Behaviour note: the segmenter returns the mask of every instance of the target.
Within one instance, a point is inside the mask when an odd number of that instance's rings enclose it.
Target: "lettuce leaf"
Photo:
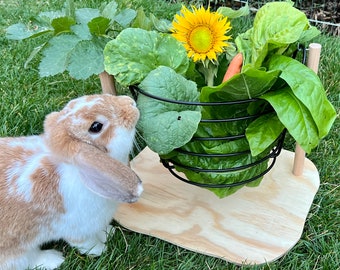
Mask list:
[[[243,53],[245,59],[243,69],[247,69],[249,65],[257,68],[261,67],[263,62],[274,54],[283,54],[291,44],[298,42],[306,42],[320,33],[315,27],[311,27],[305,14],[292,6],[293,2],[272,2],[265,5],[260,9],[258,11],[255,17],[253,27],[245,33],[238,36],[235,41],[239,51]]]
[[[200,98],[201,102],[210,102],[231,101],[249,99],[259,96],[269,90],[275,82],[279,76],[280,72],[281,71],[277,70],[268,71],[252,68],[250,68],[245,71],[241,73],[236,75],[229,80],[217,86],[211,87],[207,86],[202,88]]]
[[[318,130],[318,138],[322,138],[327,135],[335,119],[336,115],[335,109],[328,100],[322,83],[314,71],[304,65],[300,62],[289,57],[281,55],[276,55],[271,57],[268,63],[268,70],[278,70],[282,71],[280,77],[287,83],[294,94],[303,104],[308,110]],[[304,138],[297,138],[299,143]],[[297,117],[296,113],[294,117]]]
[[[176,104],[162,101],[140,94],[137,101],[137,105],[141,113],[138,127],[142,132],[145,140],[150,149],[161,155],[167,154],[176,148],[178,148],[189,142],[196,131],[201,118],[201,113],[198,106]],[[172,68],[161,66],[149,73],[145,79],[140,83],[139,87],[144,91],[150,94],[173,100],[190,101],[198,101],[199,94],[195,83],[186,79],[182,76],[176,73]]]

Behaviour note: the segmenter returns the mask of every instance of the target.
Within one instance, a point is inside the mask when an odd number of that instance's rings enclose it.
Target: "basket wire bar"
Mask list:
[[[283,146],[286,130],[284,130],[277,138],[271,151],[265,156],[254,162],[240,166],[230,168],[208,169],[186,166],[171,159],[165,159],[159,158],[164,167],[168,169],[170,173],[178,179],[186,183],[200,187],[207,188],[229,188],[248,184],[258,179],[263,176],[268,172],[269,172],[276,162],[276,158],[280,153]],[[270,164],[263,171],[248,179],[232,183],[217,184],[203,183],[191,181],[183,177],[176,172],[176,167],[199,173],[222,173],[235,172],[249,169],[264,162],[268,162],[270,158],[271,160]],[[178,100],[174,100],[161,97],[150,94],[141,89],[136,85],[131,85],[129,89],[136,101],[139,94],[141,94],[153,99],[174,104],[198,106],[223,106],[245,104],[257,101],[261,100],[257,98],[252,98],[244,100],[229,101],[223,102],[197,102]],[[250,150],[221,154],[203,153],[199,153],[188,151],[187,151],[180,148],[173,150],[179,153],[195,157],[214,158],[223,158],[234,157],[251,154]],[[256,114],[236,117],[223,119],[201,119],[200,123],[216,123],[240,121],[256,119],[257,117],[273,112],[271,111],[266,111]],[[190,141],[230,141],[245,138],[245,133],[241,134],[221,137],[193,137]]]

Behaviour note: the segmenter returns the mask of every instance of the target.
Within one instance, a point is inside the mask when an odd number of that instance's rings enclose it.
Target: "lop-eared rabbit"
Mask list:
[[[44,133],[39,136],[0,138],[0,270],[18,270],[37,267],[48,269],[57,268],[64,260],[62,253],[55,250],[41,250],[40,245],[51,240],[63,239],[83,253],[98,256],[105,250],[105,242],[117,204],[122,202],[133,203],[138,199],[143,190],[141,181],[128,165],[129,154],[133,146],[136,124],[139,118],[139,112],[133,99],[127,96],[115,96],[107,94],[85,96],[72,100],[59,112],[53,112],[47,116],[44,122]]]

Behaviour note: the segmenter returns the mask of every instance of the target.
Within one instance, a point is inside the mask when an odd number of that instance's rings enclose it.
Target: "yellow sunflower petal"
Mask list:
[[[232,28],[227,18],[216,12],[211,12],[210,8],[206,9],[203,7],[197,8],[193,6],[191,11],[183,5],[180,14],[175,15],[172,25],[172,34],[178,41],[182,42],[188,53],[188,57],[192,58],[194,62],[203,61],[207,58],[212,61],[217,60],[217,54],[223,52],[224,48],[228,46],[227,40],[231,39],[231,37],[225,34]]]

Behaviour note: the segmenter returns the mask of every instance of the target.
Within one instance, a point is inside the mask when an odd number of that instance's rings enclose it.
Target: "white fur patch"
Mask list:
[[[24,201],[29,202],[32,200],[32,192],[33,184],[30,179],[30,177],[33,173],[38,168],[40,163],[41,157],[45,151],[45,149],[41,140],[41,137],[37,136],[30,136],[32,137],[27,137],[23,140],[20,139],[10,142],[10,146],[14,148],[18,147],[23,149],[23,151],[37,151],[42,153],[38,155],[34,154],[32,156],[28,156],[26,159],[18,160],[11,164],[11,167],[5,172],[7,184],[9,188],[8,192],[10,196],[22,198]]]
[[[108,148],[110,156],[126,164],[128,163],[129,154],[133,146],[133,139],[135,134],[135,130],[128,130],[124,128],[118,127],[117,127],[115,131],[115,136],[111,140],[107,148]]]

